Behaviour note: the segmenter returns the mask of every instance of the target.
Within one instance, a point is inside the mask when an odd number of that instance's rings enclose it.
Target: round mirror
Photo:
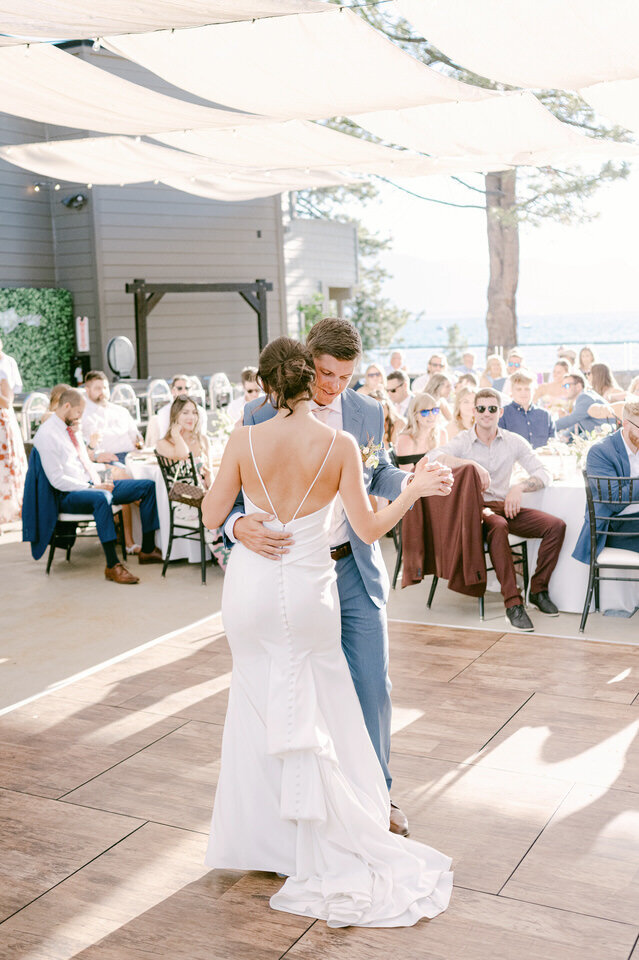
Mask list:
[[[136,361],[136,354],[132,343],[127,337],[121,336],[117,336],[110,339],[106,348],[106,359],[109,367],[113,374],[119,379],[125,379],[130,378],[132,370]]]

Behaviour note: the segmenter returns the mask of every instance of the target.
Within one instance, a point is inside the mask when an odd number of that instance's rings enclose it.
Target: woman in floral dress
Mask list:
[[[21,515],[24,485],[27,469],[27,465],[23,441],[13,407],[13,392],[6,377],[0,371],[0,525],[21,519]]]

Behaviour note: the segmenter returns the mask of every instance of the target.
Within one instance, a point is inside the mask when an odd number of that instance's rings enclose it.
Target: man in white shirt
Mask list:
[[[155,546],[155,530],[159,527],[154,484],[151,480],[127,480],[102,481],[88,455],[82,439],[76,432],[84,411],[85,399],[77,389],[70,388],[61,395],[59,405],[52,415],[39,427],[34,440],[34,448],[38,451],[43,469],[52,487],[59,492],[59,512],[76,514],[93,513],[99,538],[102,544],[106,559],[105,578],[117,583],[132,584],[140,582],[118,559],[116,549],[116,534],[111,504],[125,504],[140,501],[140,513],[143,532],[142,550],[138,555],[139,564],[163,563],[161,552]]]
[[[143,441],[136,424],[128,410],[122,406],[109,401],[109,387],[108,380],[104,372],[94,369],[86,374],[84,384],[87,399],[82,418],[82,433],[92,459],[98,462],[124,462],[127,453],[141,446]]]
[[[413,395],[410,389],[410,381],[408,375],[402,370],[394,370],[387,376],[387,392],[392,403],[395,409],[399,415],[405,418],[410,401]]]
[[[165,437],[169,429],[170,413],[172,403],[167,403],[159,409],[157,413],[150,418],[147,428],[145,440],[146,447],[155,448],[159,440]],[[171,392],[174,399],[180,396],[189,396],[191,384],[190,378],[184,374],[178,374],[173,377],[171,383]],[[198,414],[198,431],[204,435],[207,431],[207,415],[205,409],[200,405],[196,403]]]
[[[23,384],[16,360],[3,352],[3,343],[0,338],[0,373],[4,374],[4,377],[8,382],[13,394],[22,392],[23,388]]]
[[[234,424],[235,423],[242,420],[245,404],[258,397],[263,393],[257,381],[258,371],[256,367],[252,366],[247,366],[241,372],[241,380],[243,391],[243,395],[232,400],[226,409],[226,413]]]
[[[407,366],[405,362],[403,354],[400,350],[396,350],[391,353],[389,360],[389,366],[386,371],[388,375],[395,371],[407,371]]]

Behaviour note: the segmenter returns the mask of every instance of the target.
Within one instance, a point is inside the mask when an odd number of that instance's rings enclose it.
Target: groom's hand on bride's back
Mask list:
[[[238,518],[233,527],[233,536],[247,548],[266,558],[277,559],[288,552],[288,548],[294,543],[289,533],[274,531],[264,527],[264,522],[275,519],[273,515],[265,513],[254,513]]]
[[[421,492],[421,496],[447,496],[451,491],[454,480],[451,469],[438,461],[429,462],[426,455],[415,465],[415,478],[419,480]]]

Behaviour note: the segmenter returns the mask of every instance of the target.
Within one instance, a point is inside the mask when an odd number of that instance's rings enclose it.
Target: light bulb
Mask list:
[[[60,184],[58,183],[57,182],[54,186],[54,190],[57,191],[61,190],[60,189]]]
[[[40,187],[37,183],[34,187],[34,192],[38,192],[40,191]]]

